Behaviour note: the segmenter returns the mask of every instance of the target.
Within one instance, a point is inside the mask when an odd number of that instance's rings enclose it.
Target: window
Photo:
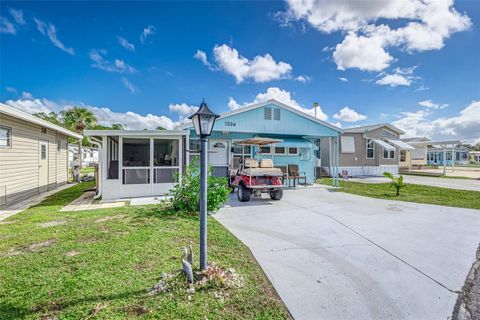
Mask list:
[[[298,148],[294,147],[289,147],[288,150],[288,154],[291,155],[297,155],[298,153]]]
[[[369,159],[374,159],[374,141],[370,139],[367,139],[366,150],[366,158]]]
[[[189,142],[189,147],[188,152],[189,150],[189,155],[190,163],[196,163],[198,166],[200,163],[200,140],[198,139],[190,139]]]
[[[260,147],[260,153],[263,154],[270,154],[271,152],[271,147],[269,146],[264,146]]]
[[[277,108],[276,108],[272,111],[274,111],[273,115],[273,119],[278,121],[281,120],[281,110]]]
[[[46,160],[47,157],[46,146],[45,144],[41,144],[41,160]]]
[[[0,148],[6,148],[11,147],[11,138],[12,140],[11,133],[11,128],[4,127],[0,127]]]
[[[274,148],[275,154],[283,155],[286,154],[286,148],[284,147],[276,147]]]
[[[216,142],[213,146],[213,148],[218,148],[225,149],[226,147],[224,143],[220,142]]]
[[[123,138],[123,167],[146,167],[150,166],[150,139],[130,138]]]
[[[47,128],[43,127],[41,127],[41,132],[42,134],[46,134],[47,132]]]
[[[395,157],[395,151],[393,150],[389,151],[384,149],[383,152],[383,158],[386,159],[394,159]]]
[[[119,175],[118,152],[119,154],[118,145],[118,136],[108,136],[107,139],[107,163],[108,167],[107,174],[107,179],[118,179]]]
[[[267,120],[272,120],[272,108],[270,107],[265,107],[264,110],[264,119]]]
[[[154,139],[154,156],[153,158],[155,167],[168,166],[178,166],[179,162],[179,141],[174,139]]]
[[[400,153],[400,160],[401,162],[405,162],[406,160],[406,150],[401,150]]]
[[[232,151],[233,154],[238,155],[242,155],[242,146],[240,145],[233,144]],[[243,151],[245,155],[251,155],[251,146],[243,146]]]
[[[382,136],[388,138],[397,138],[397,135],[390,131],[385,129],[383,129],[382,132]]]
[[[352,136],[341,136],[341,152],[344,153],[355,153],[354,137]]]
[[[61,140],[58,140],[57,143],[57,151],[59,152],[61,149]]]

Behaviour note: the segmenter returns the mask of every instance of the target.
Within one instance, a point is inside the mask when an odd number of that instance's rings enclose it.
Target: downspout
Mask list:
[[[101,141],[93,137],[87,136],[87,140],[94,145],[98,146],[99,154],[99,159],[98,163],[99,167],[97,179],[98,179],[98,187],[97,194],[93,197],[95,200],[98,199],[102,196],[102,180],[101,178],[103,170],[102,165],[102,161],[103,159],[101,157],[102,143]]]

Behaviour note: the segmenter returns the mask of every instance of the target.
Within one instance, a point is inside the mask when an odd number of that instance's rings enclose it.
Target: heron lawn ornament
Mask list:
[[[193,251],[193,245],[192,241],[190,241],[189,245],[189,249],[186,259],[187,257],[187,261],[191,264],[190,265],[194,266],[193,265],[194,256]]]
[[[182,247],[182,258],[181,256],[182,264],[183,272],[184,272],[187,278],[190,283],[193,283],[194,279],[193,272],[192,264],[188,261],[187,262],[188,257],[187,253],[187,249],[186,247]]]

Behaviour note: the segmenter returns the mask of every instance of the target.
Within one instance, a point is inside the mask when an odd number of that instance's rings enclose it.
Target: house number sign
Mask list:
[[[234,127],[236,126],[236,122],[230,121],[225,121],[225,126]]]

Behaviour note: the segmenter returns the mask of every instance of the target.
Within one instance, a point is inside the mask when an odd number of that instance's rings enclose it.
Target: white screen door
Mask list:
[[[210,164],[213,166],[227,166],[228,164],[228,145],[227,141],[221,140],[210,140],[210,155],[209,153],[210,160]]]
[[[40,141],[39,142],[39,176],[38,174],[39,180],[39,192],[43,192],[48,190],[48,142]]]

